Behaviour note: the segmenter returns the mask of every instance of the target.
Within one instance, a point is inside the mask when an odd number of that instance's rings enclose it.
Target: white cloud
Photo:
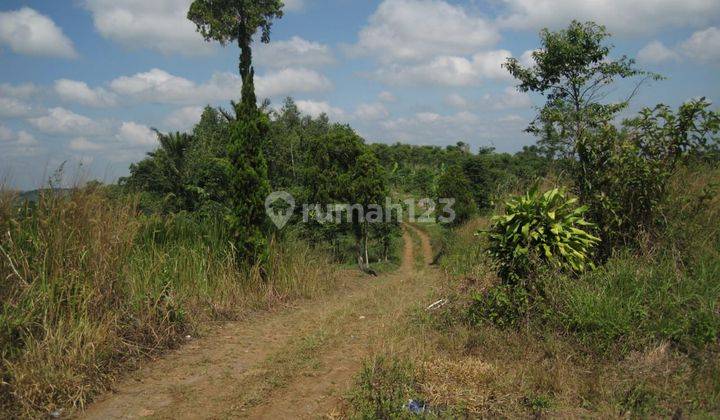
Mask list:
[[[91,141],[84,137],[79,137],[71,140],[68,147],[72,150],[81,152],[98,151],[106,149],[106,145]]]
[[[423,85],[429,83],[448,86],[475,86],[487,79],[510,79],[510,75],[501,66],[507,58],[513,56],[508,50],[498,50],[478,53],[469,58],[454,56],[440,56],[424,64],[412,65],[391,65],[380,69],[375,72],[374,77],[381,81],[393,85]]]
[[[0,97],[0,117],[16,118],[17,117],[25,117],[29,116],[33,114],[33,107],[17,99],[10,97]]]
[[[85,7],[91,12],[95,28],[104,37],[112,40],[130,48],[149,48],[165,53],[179,53],[189,55],[203,54],[212,50],[211,44],[205,42],[200,34],[196,32],[195,25],[187,19],[186,15],[192,0],[84,0]]]
[[[709,28],[693,33],[689,39],[680,44],[679,49],[686,55],[692,58],[702,61],[713,61],[720,60],[720,30],[716,27],[709,27]]]
[[[0,45],[5,45],[15,52],[20,54],[68,58],[75,58],[77,54],[71,41],[65,36],[60,28],[48,17],[28,7],[24,7],[16,11],[0,12]]]
[[[396,101],[396,99],[395,95],[390,92],[386,91],[383,91],[378,94],[378,99],[379,99],[384,102],[392,102]]]
[[[184,131],[191,128],[199,121],[205,107],[197,106],[188,106],[176,110],[172,112],[165,118],[164,123],[165,127],[172,131]]]
[[[63,101],[77,103],[88,106],[95,107],[99,107],[114,106],[117,101],[116,95],[102,88],[91,88],[84,82],[65,79],[60,79],[55,81],[54,90]]]
[[[456,55],[471,54],[482,48],[494,45],[501,38],[493,25],[481,16],[470,15],[460,6],[452,5],[442,0],[384,0],[369,19],[368,24],[360,31],[358,43],[348,49],[353,53],[376,56],[385,63],[400,61],[425,59],[439,55]]]
[[[52,134],[78,134],[82,135],[95,134],[99,133],[101,129],[100,125],[87,117],[73,112],[61,107],[56,107],[48,110],[48,114],[44,116],[28,119],[29,122],[39,130],[45,133]]]
[[[159,69],[152,69],[150,71],[117,78],[110,82],[110,89],[117,94],[140,102],[182,104],[206,104],[212,102],[239,99],[242,85],[239,76],[231,73],[215,73],[207,82],[200,84],[194,82]],[[259,76],[255,76],[255,85],[257,94],[260,98],[282,96],[294,93],[324,91],[332,88],[332,83],[325,77],[314,70],[289,68]]]
[[[297,100],[296,104],[299,110],[303,113],[313,117],[317,117],[322,114],[326,114],[328,117],[337,119],[344,117],[345,113],[342,109],[331,106],[328,102],[323,101],[301,100]]]
[[[356,117],[363,120],[376,120],[389,117],[389,112],[385,106],[381,103],[362,103],[357,106],[355,113]]]
[[[1,124],[0,125],[0,141],[9,141],[13,139],[14,134],[12,130]]]
[[[670,27],[698,26],[717,19],[720,15],[720,3],[716,0],[637,0],[630,2],[622,0],[589,1],[567,0],[504,0],[508,11],[498,20],[501,25],[509,28],[539,30],[544,27],[557,28],[564,27],[573,19],[584,21],[591,20],[607,26],[610,31],[617,34],[649,34],[666,30]]]
[[[26,99],[36,94],[40,91],[39,87],[32,83],[25,83],[17,85],[13,85],[8,83],[2,83],[0,86],[0,93],[4,96],[8,96],[16,98]]]
[[[335,62],[333,55],[327,45],[309,41],[295,35],[291,39],[283,41],[274,41],[268,44],[257,43],[254,53],[254,61],[257,65],[275,68],[280,68],[296,66],[309,68],[325,66]]]
[[[679,59],[679,55],[674,51],[666,46],[661,42],[656,40],[651,42],[646,45],[638,52],[637,57],[638,61],[646,63],[659,63]]]
[[[539,50],[525,50],[519,59],[520,64],[524,66],[525,67],[531,67],[535,65],[535,60],[533,56],[533,53]]]
[[[287,68],[276,72],[272,72],[261,76],[256,76],[255,81],[256,92],[259,97],[272,97],[283,96],[294,93],[302,93],[326,91],[332,89],[333,85],[325,76],[313,70],[301,68]]]
[[[445,101],[446,104],[455,108],[463,109],[468,107],[469,105],[468,101],[462,96],[456,93],[446,96]]]
[[[305,5],[305,4],[304,0],[284,0],[284,11],[298,11],[303,9]]]
[[[133,122],[123,122],[120,127],[116,136],[116,139],[123,144],[133,147],[144,147],[157,145],[157,134],[147,126]]]
[[[38,144],[38,142],[33,135],[23,130],[22,130],[18,133],[17,138],[17,144],[23,146],[33,146]]]
[[[517,89],[511,86],[507,86],[501,94],[497,95],[491,94],[487,94],[483,97],[485,104],[495,109],[529,108],[533,105],[531,98],[527,93],[518,91]]]

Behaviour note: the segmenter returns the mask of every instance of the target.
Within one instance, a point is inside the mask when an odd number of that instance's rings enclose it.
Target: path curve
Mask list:
[[[407,229],[412,229],[421,237],[423,259],[429,264],[432,258],[429,238],[422,230],[404,224],[404,246],[401,266],[397,271],[375,278],[361,277],[349,288],[322,298],[303,302],[296,308],[258,316],[246,321],[229,323],[196,342],[191,343],[136,372],[116,386],[114,393],[105,395],[78,416],[86,419],[152,418],[219,418],[236,417],[259,418],[316,418],[335,414],[365,357],[387,350],[386,334],[411,307],[424,303],[433,276],[414,267],[414,248]]]

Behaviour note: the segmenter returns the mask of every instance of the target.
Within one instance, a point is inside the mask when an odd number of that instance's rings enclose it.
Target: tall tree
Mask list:
[[[525,68],[516,58],[509,58],[503,66],[520,82],[518,89],[523,92],[536,92],[546,96],[547,102],[536,119],[527,130],[537,134],[551,133],[555,136],[560,135],[563,139],[553,138],[554,147],[566,140],[572,151],[582,160],[582,140],[588,129],[595,128],[613,119],[616,114],[625,107],[644,80],[659,79],[659,75],[643,71],[635,67],[635,60],[623,55],[615,60],[609,57],[613,46],[606,43],[610,35],[604,27],[591,22],[583,23],[574,20],[566,29],[554,32],[545,29],[540,32],[541,47],[532,53],[533,65]],[[602,102],[611,94],[611,86],[616,80],[642,76],[642,79],[629,96],[614,102]],[[556,126],[552,132],[550,125]]]
[[[255,33],[259,30],[261,34],[260,41],[267,44],[270,40],[270,33],[274,18],[279,20],[283,15],[282,9],[284,5],[281,0],[194,0],[186,17],[197,25],[197,29],[207,41],[214,40],[220,42],[223,46],[236,41],[241,51],[239,65],[239,72],[244,84],[251,75],[252,53],[251,46]]]
[[[239,68],[242,84],[241,101],[233,104],[236,115],[231,125],[227,155],[229,163],[227,169],[229,182],[227,199],[230,211],[227,218],[239,261],[250,263],[263,263],[267,254],[267,243],[266,234],[269,230],[264,203],[265,199],[270,192],[267,163],[264,153],[269,127],[269,118],[263,109],[258,109],[254,86],[254,75],[251,45],[256,31],[261,31],[261,42],[268,43],[273,20],[282,17],[283,2],[279,0],[194,0],[186,17],[194,22],[206,41],[215,40],[223,45],[236,40],[241,50]]]

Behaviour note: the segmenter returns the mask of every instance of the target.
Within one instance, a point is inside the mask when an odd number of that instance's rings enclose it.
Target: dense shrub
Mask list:
[[[536,187],[523,196],[511,198],[505,205],[505,214],[493,217],[493,223],[489,230],[489,253],[498,265],[499,275],[506,283],[517,284],[534,271],[534,264],[541,263],[562,271],[578,273],[594,267],[592,260],[592,249],[600,240],[585,230],[594,227],[582,217],[589,208],[576,206],[577,199],[567,197],[565,192],[556,188],[541,194]]]

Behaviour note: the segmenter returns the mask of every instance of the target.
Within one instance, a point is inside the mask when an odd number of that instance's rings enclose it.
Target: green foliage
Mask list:
[[[454,219],[443,223],[452,226],[459,226],[468,220],[477,210],[475,202],[473,198],[472,189],[470,182],[459,165],[452,165],[438,179],[435,194],[435,202],[437,206],[436,215],[438,221],[442,222],[441,217],[450,217],[452,215],[444,213],[443,208],[442,199],[453,199],[454,203],[452,209],[454,212]]]
[[[503,66],[520,82],[518,89],[524,92],[536,92],[547,96],[547,102],[538,117],[528,130],[536,134],[543,133],[546,145],[552,152],[568,153],[563,144],[570,148],[569,153],[577,153],[576,144],[583,138],[585,131],[609,121],[621,110],[626,107],[629,98],[621,102],[602,104],[599,100],[607,96],[614,80],[641,76],[658,80],[660,76],[637,69],[634,60],[624,56],[614,60],[609,58],[612,46],[605,43],[610,36],[604,27],[591,22],[581,23],[573,20],[567,29],[554,32],[544,29],[540,34],[541,47],[532,53],[534,64],[526,69],[514,58],[509,58]]]
[[[684,349],[696,349],[715,342],[720,336],[720,315],[718,303],[720,298],[720,264],[715,251],[706,251],[684,271],[678,271],[670,255],[661,255],[651,259],[626,254],[610,259],[604,267],[577,279],[560,278],[546,286],[547,303],[553,315],[551,321],[560,327],[572,332],[581,340],[597,351],[618,351],[625,352],[642,348],[662,340],[670,341]]]
[[[669,180],[682,160],[703,158],[709,155],[718,148],[717,134],[720,130],[720,114],[709,109],[710,104],[703,99],[686,102],[675,113],[664,105],[643,109],[638,117],[624,121],[622,132],[610,124],[593,131],[582,143],[584,162],[574,170],[582,201],[590,205],[589,217],[601,228],[600,232],[603,240],[602,257],[608,257],[613,249],[630,244],[635,244],[639,233],[658,234],[663,224],[661,209],[667,198]]]
[[[239,71],[243,82],[247,79],[252,64],[251,47],[254,35],[259,28],[261,32],[261,42],[266,43],[270,42],[270,33],[273,21],[283,16],[282,8],[285,4],[280,0],[194,0],[187,14],[187,18],[196,24],[197,30],[207,41],[214,40],[220,42],[223,46],[236,40],[241,50]]]
[[[553,189],[543,193],[534,188],[523,196],[512,198],[506,202],[505,214],[493,217],[493,223],[489,231],[489,253],[499,266],[499,274],[508,284],[516,284],[534,271],[538,262],[559,270],[579,273],[594,267],[592,260],[592,249],[600,240],[584,229],[592,229],[593,225],[582,218],[588,207],[576,207],[577,199],[567,197],[566,193],[559,189]]]
[[[265,211],[265,200],[271,191],[267,176],[267,165],[263,152],[263,142],[267,134],[269,122],[268,117],[258,110],[249,110],[233,125],[228,150],[228,159],[232,167],[228,187],[228,206],[230,210],[226,217],[238,260],[253,263],[258,262],[263,263],[266,257],[267,245],[268,220]]]
[[[416,416],[405,409],[408,399],[412,398],[416,392],[416,381],[413,374],[413,367],[408,361],[395,357],[389,358],[379,356],[365,362],[356,383],[349,396],[351,412],[350,418],[373,419],[396,419],[413,418]]]
[[[472,302],[467,312],[468,321],[473,325],[478,325],[486,321],[501,328],[518,327],[520,323],[527,315],[530,304],[530,296],[528,292],[525,288],[506,284],[501,284],[490,288],[482,293],[478,293],[472,296]]]

